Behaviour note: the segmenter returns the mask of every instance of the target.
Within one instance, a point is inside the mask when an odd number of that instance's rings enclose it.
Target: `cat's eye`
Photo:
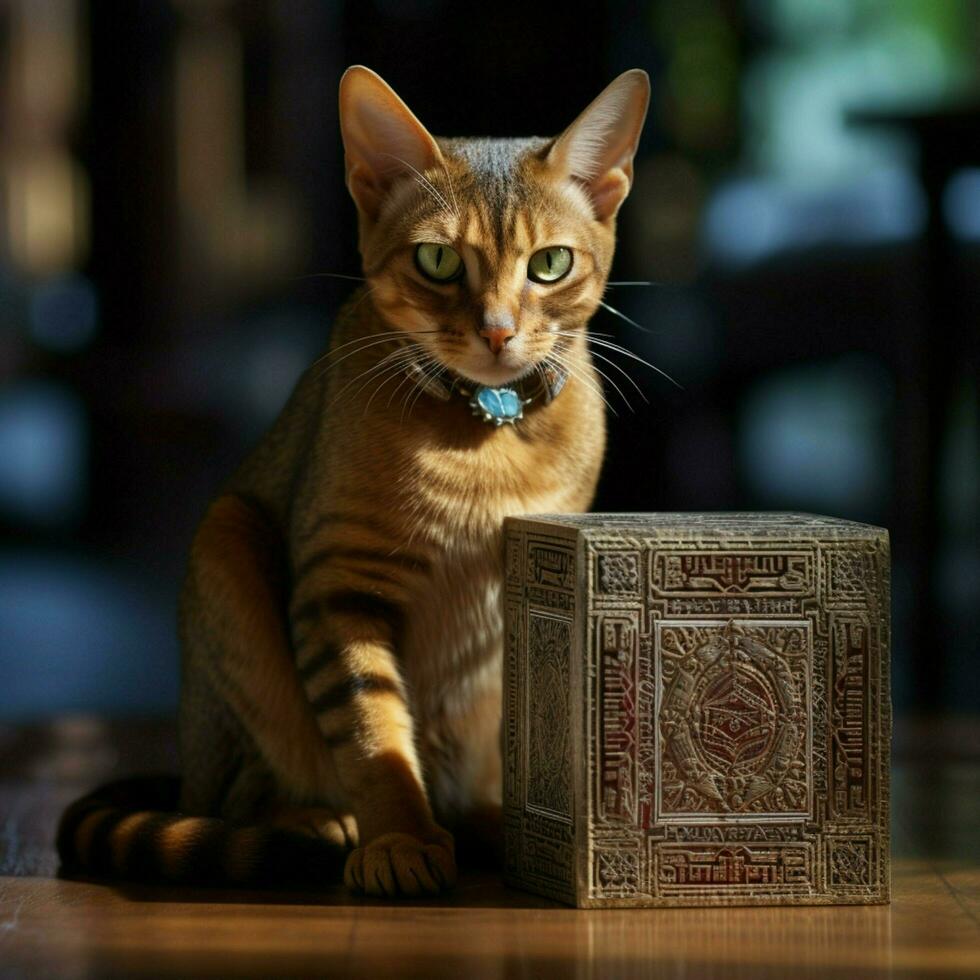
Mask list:
[[[453,249],[447,245],[439,243],[422,243],[417,246],[415,253],[415,263],[424,276],[436,282],[448,282],[458,277],[463,272],[463,264],[460,255]]]
[[[553,283],[565,276],[572,267],[572,253],[570,249],[558,246],[543,249],[532,255],[528,265],[528,274],[531,279],[540,283]]]

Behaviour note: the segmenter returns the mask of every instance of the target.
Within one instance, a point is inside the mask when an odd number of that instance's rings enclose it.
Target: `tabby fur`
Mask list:
[[[341,81],[340,106],[349,188],[357,206],[365,282],[340,313],[327,353],[305,373],[277,421],[208,510],[193,542],[180,611],[183,675],[180,726],[183,780],[133,803],[119,787],[89,795],[66,813],[58,840],[65,866],[112,875],[243,882],[290,872],[315,879],[342,867],[350,889],[382,896],[434,894],[452,885],[456,874],[453,834],[491,827],[501,796],[502,519],[509,514],[587,511],[595,493],[605,442],[604,402],[586,343],[586,327],[603,294],[614,250],[616,212],[631,186],[632,160],[648,103],[649,81],[640,70],[619,76],[557,139],[434,139],[377,74],[354,66]],[[518,424],[495,427],[475,418],[464,396],[435,397],[423,382],[437,376],[498,386],[534,373],[548,359],[561,363],[569,378],[558,397],[532,400]],[[423,278],[412,257],[422,242],[447,243],[464,258],[465,277],[443,285]],[[552,285],[528,278],[530,254],[549,245],[572,249],[572,272]]]

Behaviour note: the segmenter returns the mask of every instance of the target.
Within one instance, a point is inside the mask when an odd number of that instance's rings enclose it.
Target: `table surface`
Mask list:
[[[312,894],[112,885],[59,879],[51,841],[58,814],[65,803],[95,782],[120,773],[176,768],[172,728],[167,723],[106,723],[91,719],[65,719],[48,725],[0,728],[0,976],[26,977],[179,976],[366,976],[537,978],[552,977],[792,978],[980,977],[980,769],[975,727],[924,726],[922,737],[905,739],[916,751],[899,751],[893,779],[893,903],[889,906],[579,911],[503,887],[493,874],[463,874],[455,892],[441,900],[393,905],[355,899],[334,885]]]

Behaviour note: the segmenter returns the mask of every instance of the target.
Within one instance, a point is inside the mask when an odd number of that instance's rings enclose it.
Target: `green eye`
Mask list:
[[[542,283],[553,283],[566,275],[572,266],[572,254],[570,249],[563,247],[550,247],[536,252],[531,258],[528,265],[528,274],[532,280]]]
[[[463,264],[460,255],[453,249],[447,245],[436,243],[422,243],[417,246],[415,254],[416,265],[427,278],[439,282],[447,282],[453,280],[462,272]]]

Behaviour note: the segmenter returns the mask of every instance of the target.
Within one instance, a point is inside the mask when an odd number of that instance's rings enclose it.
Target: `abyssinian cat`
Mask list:
[[[357,207],[365,283],[341,312],[327,354],[305,373],[274,426],[208,510],[193,542],[180,616],[183,668],[180,733],[183,774],[179,784],[119,783],[73,804],[61,822],[59,847],[65,867],[110,875],[240,882],[298,874],[308,879],[337,872],[352,890],[383,896],[435,894],[452,885],[456,874],[453,832],[486,825],[500,803],[502,520],[513,513],[584,511],[591,505],[603,455],[605,432],[603,395],[586,343],[586,326],[601,300],[613,256],[616,214],[631,186],[634,155],[650,97],[647,75],[636,69],[616,78],[557,139],[434,139],[381,77],[357,65],[340,82],[340,111],[348,187]]]

